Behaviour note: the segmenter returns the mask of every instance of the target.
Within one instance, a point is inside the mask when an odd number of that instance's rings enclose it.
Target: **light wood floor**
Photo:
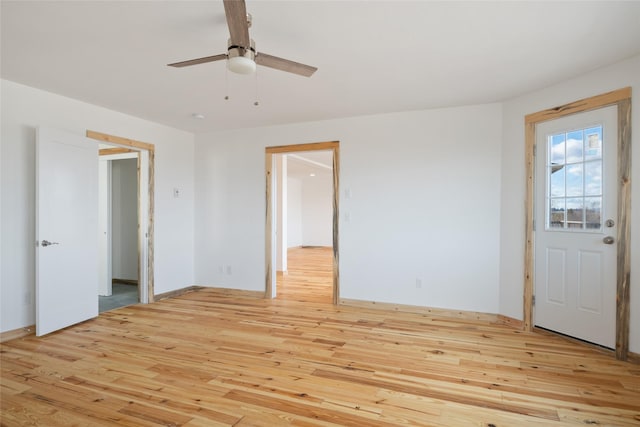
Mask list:
[[[303,302],[331,303],[333,295],[333,270],[332,266],[333,258],[333,251],[331,247],[306,247],[302,248],[292,248],[288,250],[288,271],[284,274],[277,272],[277,299],[292,300]]]
[[[640,426],[640,366],[615,360],[611,353],[544,333],[527,333],[493,323],[332,305],[322,302],[299,302],[296,298],[268,300],[230,294],[221,290],[205,289],[148,305],[135,305],[104,313],[95,319],[42,338],[28,337],[1,344],[1,426],[275,426],[284,425],[307,426],[542,426]]]

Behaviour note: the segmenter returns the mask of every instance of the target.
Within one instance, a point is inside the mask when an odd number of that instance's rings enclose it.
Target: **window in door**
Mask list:
[[[603,226],[602,221],[603,191],[603,162],[602,125],[552,134],[547,137],[547,157],[546,171],[548,187],[546,193],[546,230],[590,232],[600,232]]]

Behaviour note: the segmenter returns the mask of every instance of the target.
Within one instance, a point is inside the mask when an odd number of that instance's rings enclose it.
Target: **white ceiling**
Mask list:
[[[289,154],[287,156],[287,168],[288,176],[300,179],[308,177],[312,174],[317,177],[332,178],[333,162],[333,155],[332,151],[312,151],[310,152],[300,152]]]
[[[247,11],[254,16],[250,35],[256,42],[256,50],[319,67],[315,75],[309,78],[260,67],[256,77],[226,74],[224,61],[183,68],[169,68],[165,64],[225,52],[228,34],[222,1],[1,1],[1,74],[3,78],[196,133],[209,131],[500,101],[535,90],[640,53],[640,1],[549,2],[363,1],[289,1],[247,0]],[[194,112],[207,116],[200,121],[191,117]],[[260,106],[253,106],[257,94]]]

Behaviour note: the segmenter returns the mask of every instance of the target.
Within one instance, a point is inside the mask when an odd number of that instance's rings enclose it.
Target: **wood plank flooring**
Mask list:
[[[282,426],[574,426],[579,425],[640,426],[640,365],[617,361],[611,353],[545,333],[527,333],[494,323],[333,305],[322,302],[299,302],[297,298],[265,300],[212,289],[203,289],[148,305],[135,305],[103,313],[99,317],[42,338],[28,337],[1,344],[1,426]]]
[[[284,274],[277,272],[277,298],[284,300],[293,300],[305,302],[332,303],[332,286],[333,272],[332,268],[333,252],[331,247],[298,247],[288,249],[288,271]]]

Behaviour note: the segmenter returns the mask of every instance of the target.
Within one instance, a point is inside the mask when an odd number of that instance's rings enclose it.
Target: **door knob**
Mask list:
[[[42,247],[46,247],[52,245],[57,245],[60,243],[56,242],[51,242],[47,240],[42,240],[41,245]]]
[[[614,237],[610,236],[607,236],[603,238],[603,242],[606,244],[610,244],[609,245],[614,243]]]

